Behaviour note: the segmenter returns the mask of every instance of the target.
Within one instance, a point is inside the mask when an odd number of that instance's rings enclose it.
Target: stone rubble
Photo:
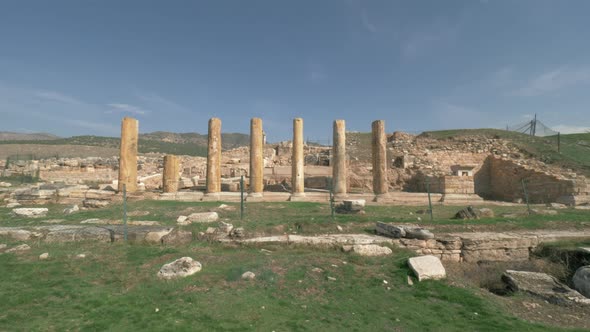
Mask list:
[[[568,305],[574,303],[579,304],[590,305],[590,299],[586,298],[579,293],[560,282],[554,277],[544,273],[508,270],[502,275],[502,279],[510,290],[515,292],[520,291],[532,294],[541,298],[551,303],[561,305]]]
[[[344,252],[350,252],[355,253],[361,256],[384,256],[392,254],[394,252],[390,248],[374,244],[370,244],[366,245],[345,245],[341,247]]]
[[[183,257],[167,264],[163,265],[157,274],[159,278],[168,280],[172,279],[181,278],[187,277],[201,271],[202,267],[201,263],[192,259],[191,257]]]
[[[46,208],[16,208],[12,210],[13,215],[17,217],[27,217],[29,218],[42,217],[46,216],[49,210]]]

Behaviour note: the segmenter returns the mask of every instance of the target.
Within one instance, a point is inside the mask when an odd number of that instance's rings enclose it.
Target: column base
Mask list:
[[[220,201],[220,194],[218,193],[205,193],[203,197],[202,201]]]
[[[251,202],[262,202],[264,198],[263,193],[257,192],[255,193],[249,193],[245,199],[246,201]]]
[[[304,201],[306,200],[306,196],[305,193],[292,193],[289,200],[292,201]]]
[[[376,194],[373,200],[375,202],[385,202],[389,201],[390,195],[389,197],[389,193],[385,193],[383,194]]]

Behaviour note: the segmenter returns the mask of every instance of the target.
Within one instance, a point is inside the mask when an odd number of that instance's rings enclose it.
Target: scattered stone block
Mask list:
[[[363,213],[364,211],[365,206],[366,202],[363,198],[358,200],[344,200],[342,204],[336,206],[336,211],[337,213],[346,214],[354,214]]]
[[[255,279],[256,275],[252,272],[250,271],[246,271],[248,272],[243,273],[241,277],[241,279],[246,280],[251,280]]]
[[[186,216],[179,216],[176,221],[177,221],[177,224],[182,225],[186,225],[190,224],[190,221],[188,221],[188,217]]]
[[[375,233],[394,238],[398,238],[419,239],[423,240],[430,239],[434,238],[434,235],[430,231],[423,228],[417,226],[403,225],[396,225],[380,222],[376,222]]]
[[[533,215],[557,215],[558,213],[558,211],[554,210],[531,209],[530,212]]]
[[[226,222],[221,221],[218,226],[216,233],[220,234],[229,235],[230,235],[232,230],[233,230],[233,225],[229,223],[224,223]]]
[[[19,252],[26,251],[30,250],[31,249],[29,245],[25,244],[22,244],[17,246],[6,250],[5,253]]]
[[[45,252],[47,253],[42,253],[39,257],[40,260],[47,260],[49,257],[49,253]]]
[[[539,297],[551,303],[561,305],[569,305],[575,303],[590,305],[590,299],[585,298],[584,296],[560,282],[554,277],[544,273],[508,270],[503,274],[502,279],[507,285],[510,290],[515,291],[522,291]]]
[[[494,217],[494,211],[488,208],[476,208],[472,206],[469,206],[463,209],[462,209],[455,214],[454,219],[469,220],[473,219],[488,218]]]
[[[79,207],[78,205],[74,205],[70,207],[63,210],[63,213],[67,215],[74,213],[79,211]]]
[[[195,222],[198,223],[203,223],[214,222],[219,220],[219,216],[217,212],[202,212],[200,213],[194,213],[190,214],[187,218],[190,224],[191,223]]]
[[[586,265],[588,266],[583,266],[577,269],[573,277],[572,281],[575,289],[583,295],[588,298],[590,298],[590,265]]]
[[[109,205],[109,201],[104,200],[90,199],[85,199],[83,202],[83,206],[87,208],[103,208]]]
[[[559,203],[555,203],[555,202],[553,203],[549,203],[547,206],[554,209],[566,209],[567,207],[567,205]]]
[[[348,252],[352,252],[357,254],[361,256],[384,256],[392,254],[393,251],[390,248],[373,244],[369,244],[367,245],[346,245],[342,247],[343,251]]]
[[[201,271],[202,267],[201,263],[192,259],[191,257],[182,257],[170,263],[163,265],[157,274],[159,278],[164,279],[170,279],[181,278],[189,276]]]
[[[13,185],[10,183],[4,182],[0,182],[0,187],[10,187]]]
[[[229,233],[230,238],[234,238],[234,239],[238,238],[242,238],[245,236],[245,232],[244,228],[240,227],[236,227],[238,228],[233,228]]]
[[[411,269],[417,277],[419,281],[430,279],[442,279],[446,277],[446,271],[439,258],[435,256],[429,255],[424,256],[416,257],[408,259],[408,264]]]
[[[48,209],[46,208],[16,208],[12,210],[13,215],[19,217],[44,217],[48,213]]]
[[[15,208],[19,206],[21,206],[21,204],[17,202],[12,202],[14,203],[9,203],[5,206],[8,208]]]

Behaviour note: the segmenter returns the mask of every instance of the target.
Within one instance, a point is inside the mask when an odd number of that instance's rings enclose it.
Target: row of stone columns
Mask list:
[[[122,191],[125,185],[128,192],[135,192],[137,187],[138,120],[126,117],[122,120],[120,165],[118,189]],[[332,189],[337,198],[347,196],[347,173],[345,120],[335,120],[333,124]],[[373,189],[374,193],[378,198],[388,193],[386,145],[386,137],[384,125],[384,121],[378,120],[372,123],[372,147]],[[264,142],[262,126],[262,119],[252,117],[250,125],[250,189],[249,196],[254,197],[262,197],[263,191],[264,162],[263,158]],[[217,118],[210,118],[208,125],[208,144],[206,186],[206,194],[213,195],[221,192],[221,120]],[[292,197],[304,197],[304,161],[303,138],[303,119],[297,117],[293,122],[292,177]],[[163,184],[163,192],[176,192],[178,189],[179,161],[177,156],[167,155],[164,159]]]

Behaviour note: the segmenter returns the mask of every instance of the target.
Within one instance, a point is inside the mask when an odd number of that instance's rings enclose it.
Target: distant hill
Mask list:
[[[140,153],[163,153],[180,155],[201,156],[207,156],[207,135],[203,135],[196,133],[185,133],[156,132],[139,135],[139,146],[138,148]],[[85,136],[75,136],[67,138],[60,138],[56,136],[48,135],[55,138],[46,140],[33,139],[28,136],[14,136],[17,137],[24,137],[25,139],[0,140],[0,145],[13,144],[19,144],[19,153],[23,155],[34,151],[27,151],[27,145],[93,146],[118,149],[121,140],[117,137]],[[237,133],[222,133],[222,145],[223,149],[230,149],[249,145],[249,135]],[[56,154],[44,156],[36,148],[35,153],[39,158],[52,156]]]
[[[27,133],[5,132],[0,132],[0,141],[5,141],[24,140],[31,141],[46,140],[50,140],[59,139],[60,137],[51,134],[43,133]]]

